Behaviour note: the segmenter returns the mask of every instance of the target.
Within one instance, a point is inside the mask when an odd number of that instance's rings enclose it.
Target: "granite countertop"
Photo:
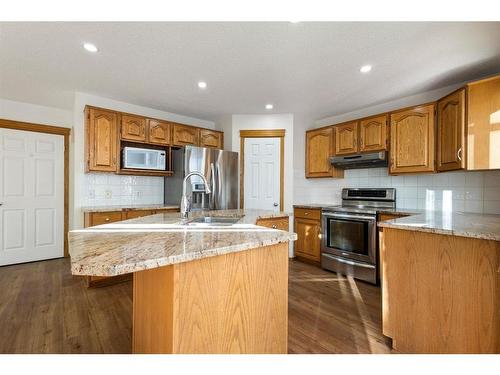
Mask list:
[[[243,251],[254,248],[293,241],[298,237],[294,233],[254,225],[258,219],[289,216],[287,213],[262,210],[220,210],[218,211],[201,211],[193,212],[191,218],[202,216],[230,216],[239,218],[238,222],[231,226],[213,226],[207,227],[182,225],[179,213],[169,212],[97,226],[69,232],[69,250],[71,258],[71,270],[73,275],[113,276],[214,256]]]
[[[481,214],[457,212],[446,212],[426,210],[414,210],[415,214],[397,219],[389,220],[378,223],[378,227],[399,229],[458,236],[500,241],[500,215]]]
[[[167,205],[163,204],[152,204],[130,205],[120,205],[98,206],[85,206],[81,208],[84,213],[101,212],[115,211],[128,210],[143,210],[166,209],[179,209],[179,205]]]

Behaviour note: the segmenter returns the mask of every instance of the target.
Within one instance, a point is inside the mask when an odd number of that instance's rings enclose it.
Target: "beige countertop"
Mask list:
[[[296,233],[267,228],[255,225],[258,219],[289,216],[287,213],[262,210],[220,210],[218,211],[198,211],[192,213],[192,217],[207,216],[232,216],[241,218],[233,226],[217,226],[207,227],[182,225],[179,213],[168,212],[69,232],[69,250],[71,258],[71,271],[75,275],[111,276],[139,271],[214,256],[296,240]]]
[[[500,215],[481,214],[457,212],[446,212],[426,210],[406,210],[415,212],[409,216],[377,223],[379,227],[416,231],[476,238],[490,240],[500,241]]]
[[[139,205],[120,205],[98,206],[85,206],[81,208],[84,213],[103,212],[115,211],[128,210],[143,210],[166,209],[179,209],[179,206],[175,205],[155,204],[143,204]]]

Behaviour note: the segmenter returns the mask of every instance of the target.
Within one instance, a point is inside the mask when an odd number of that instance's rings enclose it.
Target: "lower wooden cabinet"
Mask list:
[[[308,209],[296,208],[294,211],[294,230],[297,234],[297,240],[294,244],[294,253],[296,257],[305,259],[319,264],[321,260],[321,252],[320,248],[321,234],[321,209]]]

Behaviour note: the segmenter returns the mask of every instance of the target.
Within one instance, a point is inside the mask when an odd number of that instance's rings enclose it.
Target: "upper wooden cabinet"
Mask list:
[[[359,120],[359,152],[369,152],[382,151],[387,149],[387,128],[388,116],[386,114],[378,116]]]
[[[142,117],[130,115],[122,114],[121,117],[121,139],[126,140],[140,142],[146,142],[146,119]]]
[[[172,141],[173,145],[177,146],[190,145],[195,145],[195,146],[199,144],[199,129],[194,127],[178,124],[173,124],[172,136],[173,140]]]
[[[163,121],[152,119],[147,119],[147,135],[148,143],[163,145],[169,145],[171,140],[171,127],[170,123]]]
[[[353,154],[358,152],[358,122],[356,121],[343,124],[334,126],[335,149],[334,153],[337,155]]]
[[[435,151],[435,105],[432,104],[424,106],[420,106],[396,112],[391,114],[391,130],[390,173],[434,172],[435,168],[435,161],[434,157]]]
[[[85,143],[86,162],[86,171],[102,171],[117,172],[118,129],[118,114],[114,112],[105,110],[87,107],[85,110],[87,143]]]
[[[437,106],[437,171],[445,171],[456,170],[465,168],[465,154],[464,150],[465,140],[465,89],[461,89],[439,100]]]
[[[205,129],[200,129],[199,140],[199,145],[202,147],[211,147],[221,149],[223,148],[223,133],[216,131]]]
[[[500,169],[500,76],[491,78],[471,83],[467,86],[467,111],[468,115],[467,126],[467,170]]]
[[[305,174],[307,178],[324,177],[343,177],[343,171],[335,168],[331,164],[329,159],[333,154],[333,127],[329,127],[312,130],[306,132],[306,156]]]

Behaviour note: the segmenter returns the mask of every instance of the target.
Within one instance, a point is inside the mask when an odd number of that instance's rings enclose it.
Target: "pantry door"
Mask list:
[[[0,128],[0,265],[6,265],[60,257],[64,257],[64,136],[27,131]]]
[[[280,137],[273,138],[244,138],[244,208],[249,209],[264,209],[278,211],[280,210],[280,178],[281,174],[280,165]]]

